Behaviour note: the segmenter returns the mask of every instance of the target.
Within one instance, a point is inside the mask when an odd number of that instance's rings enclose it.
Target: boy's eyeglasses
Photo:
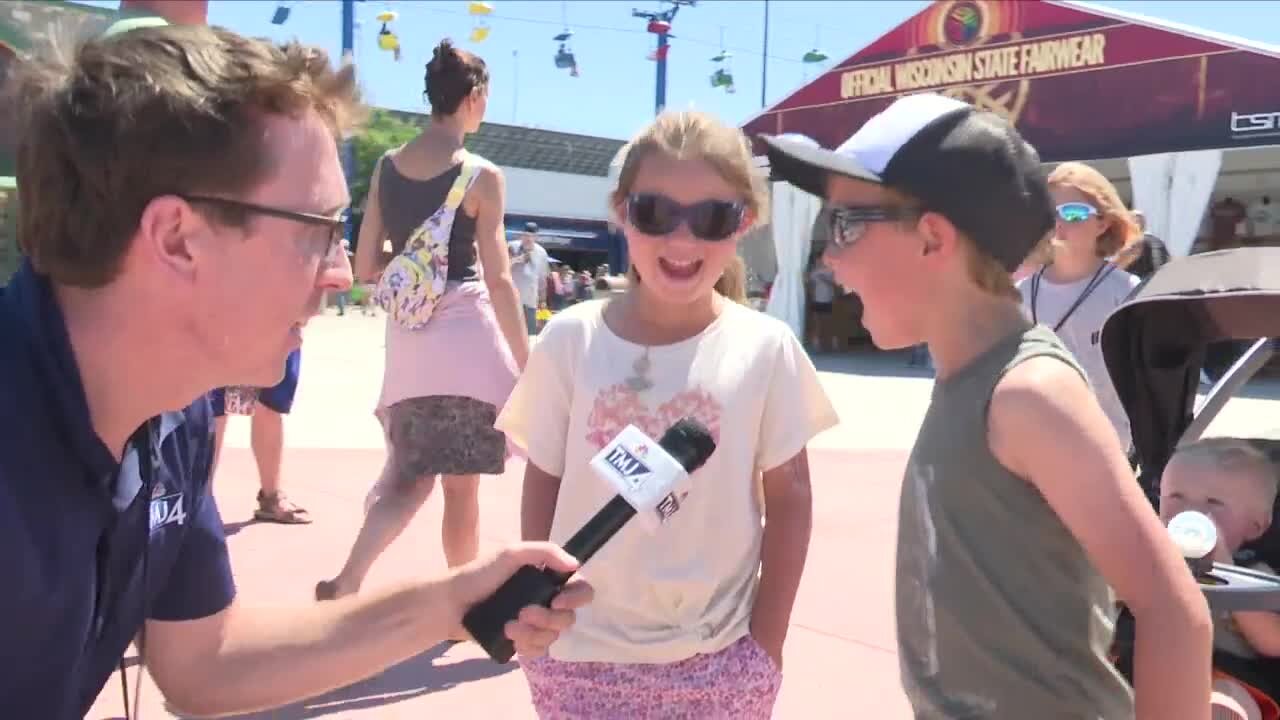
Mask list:
[[[841,249],[851,246],[864,236],[869,224],[879,222],[898,222],[919,217],[920,210],[913,208],[874,206],[842,206],[828,208],[831,243],[834,247]]]
[[[1056,214],[1059,220],[1065,223],[1072,224],[1083,222],[1099,214],[1096,208],[1086,203],[1076,202],[1060,204],[1056,208]]]
[[[628,196],[626,208],[628,222],[639,231],[647,235],[660,236],[672,234],[682,222],[687,223],[690,233],[701,240],[717,242],[729,239],[740,229],[744,217],[745,207],[743,203],[720,200],[707,200],[689,205],[683,205],[663,195],[648,193],[636,193]]]

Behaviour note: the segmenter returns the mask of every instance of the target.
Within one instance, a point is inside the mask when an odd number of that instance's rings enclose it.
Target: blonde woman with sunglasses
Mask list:
[[[1130,424],[1109,377],[1100,346],[1100,332],[1107,315],[1127,298],[1140,280],[1107,258],[1126,255],[1123,251],[1142,237],[1140,228],[1122,202],[1114,186],[1099,171],[1081,163],[1068,162],[1055,167],[1048,180],[1055,208],[1055,223],[1046,264],[1016,284],[1033,321],[1053,329],[1082,366],[1099,401],[1127,450],[1131,447]]]

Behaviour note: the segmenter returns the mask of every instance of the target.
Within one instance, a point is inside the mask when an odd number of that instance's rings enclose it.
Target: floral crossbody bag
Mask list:
[[[375,301],[396,322],[407,329],[416,330],[425,326],[445,292],[448,273],[449,243],[455,218],[466,194],[477,178],[482,161],[463,150],[461,172],[452,185],[443,204],[410,235],[402,252],[392,259],[382,274],[373,295]]]

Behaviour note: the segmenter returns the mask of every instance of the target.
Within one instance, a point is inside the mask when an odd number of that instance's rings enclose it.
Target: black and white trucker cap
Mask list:
[[[825,198],[828,175],[836,174],[894,189],[918,200],[923,209],[944,215],[981,249],[1013,272],[1053,226],[1053,205],[1038,154],[1006,120],[992,113],[978,111],[962,101],[935,94],[918,94],[902,97],[868,121],[834,151],[822,148],[816,141],[801,135],[760,136],[767,145],[772,174],[811,194]]]

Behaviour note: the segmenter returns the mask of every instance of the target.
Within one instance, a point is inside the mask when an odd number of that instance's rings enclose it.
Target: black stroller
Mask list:
[[[1100,340],[1110,376],[1129,417],[1140,469],[1139,480],[1152,503],[1158,503],[1160,476],[1177,446],[1197,440],[1229,399],[1274,357],[1280,334],[1280,248],[1241,248],[1181,258],[1165,265],[1136,290],[1132,297],[1106,320]],[[1264,610],[1280,612],[1280,578],[1220,564],[1200,583],[1213,610]],[[1280,701],[1280,658],[1245,661],[1224,653],[1215,653],[1215,666]],[[1202,401],[1197,396],[1208,345],[1231,340],[1256,340],[1213,386]],[[1255,560],[1280,569],[1280,513],[1267,532],[1245,549]],[[1116,628],[1118,667],[1131,680],[1133,619],[1123,612]],[[1250,438],[1248,439],[1280,462],[1280,438]]]

